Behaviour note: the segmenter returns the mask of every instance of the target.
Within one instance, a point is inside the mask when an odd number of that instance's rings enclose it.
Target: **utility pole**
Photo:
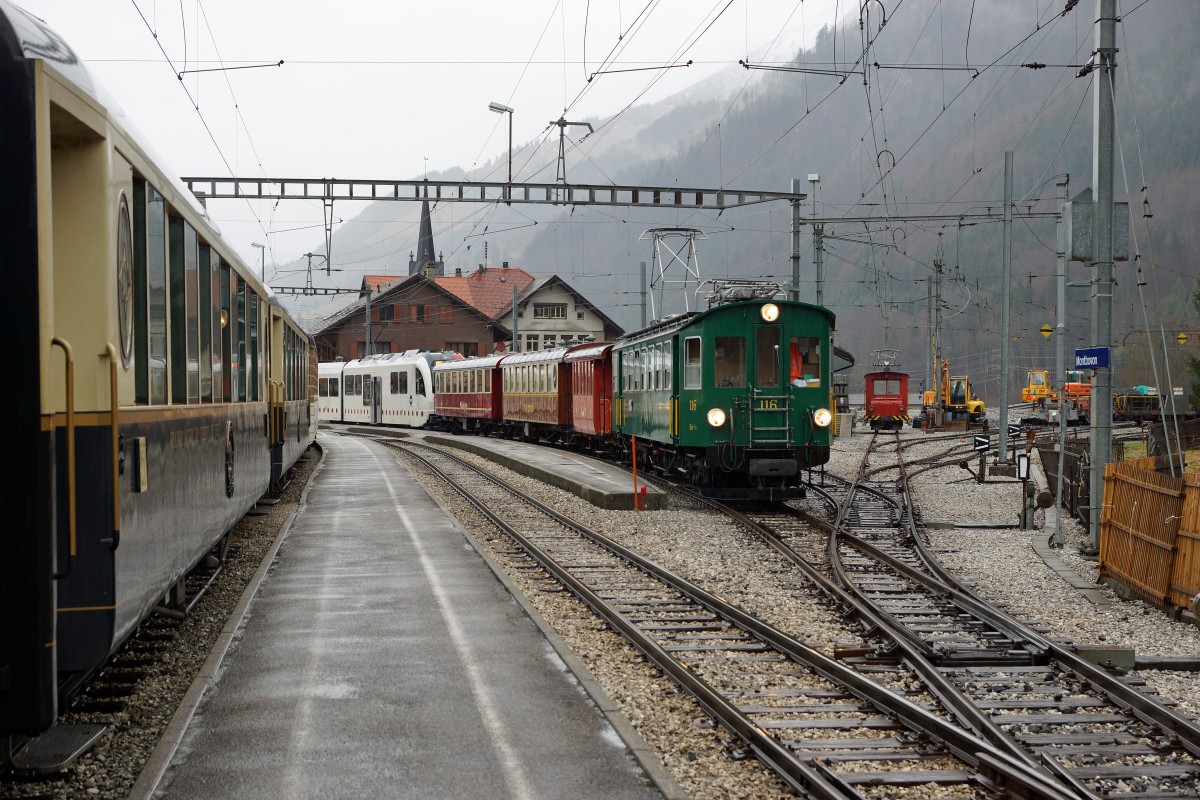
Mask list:
[[[816,193],[819,180],[819,174],[813,173],[808,175],[808,180],[813,186],[813,235],[816,290],[816,305],[823,306],[823,224],[817,221],[817,198]]]
[[[794,301],[800,301],[799,285],[800,263],[800,236],[801,214],[800,201],[798,197],[790,201],[791,209],[791,242],[792,246],[791,259],[792,274],[790,298]],[[800,192],[800,182],[799,178],[792,178],[791,183],[792,194],[799,196]]]
[[[933,338],[932,342],[934,362],[935,404],[935,411],[934,415],[936,427],[942,427],[945,423],[945,413],[944,404],[950,399],[943,395],[943,386],[940,377],[941,373],[943,356],[940,340],[940,328],[942,301],[941,296],[942,268],[943,264],[941,259],[935,259],[934,263],[933,294]]]
[[[640,264],[640,285],[641,329],[646,328],[648,323],[647,316],[647,299],[648,295],[647,286],[647,265],[643,260]]]
[[[1065,322],[1066,316],[1066,231],[1061,212],[1067,200],[1069,177],[1063,174],[1056,183],[1056,205],[1060,212],[1056,227],[1057,233],[1056,272],[1057,291],[1056,314],[1056,368],[1059,393],[1059,424],[1057,481],[1055,495],[1056,508],[1055,529],[1050,540],[1051,547],[1062,548],[1065,542],[1061,529],[1062,507],[1062,493],[1067,417],[1065,386],[1066,382]]]
[[[935,335],[933,304],[933,279],[927,279],[927,284],[927,317],[929,333],[929,348],[926,354],[926,369],[924,390],[928,391],[934,388],[931,375],[936,372]]]
[[[560,131],[559,140],[558,161],[556,171],[556,185],[566,185],[565,146],[565,129],[569,126],[587,127],[589,134],[594,133],[592,125],[586,122],[570,122],[561,117],[557,120],[549,123],[553,125],[557,125]],[[560,192],[556,189],[556,199],[561,199]]]
[[[518,288],[514,281],[512,288],[512,316],[513,322],[512,326],[513,342],[513,352],[517,353],[521,352],[519,341],[518,324]]]
[[[1004,157],[1004,189],[1002,273],[1002,337],[1000,359],[1000,373],[999,441],[997,458],[1000,463],[1007,462],[1008,425],[1007,416],[1008,406],[1010,315],[1011,271],[1012,190],[1013,182],[1013,151],[1006,151]]]
[[[1113,95],[1114,89],[1116,0],[1097,0],[1096,49],[1089,64],[1096,73],[1094,80],[1094,161],[1093,165],[1095,274],[1093,288],[1092,347],[1112,348],[1113,262],[1113,188],[1114,132]],[[1111,457],[1112,413],[1112,366],[1104,366],[1096,369],[1092,388],[1089,503],[1089,549],[1092,554],[1099,553],[1100,523],[1103,507],[1104,472]]]

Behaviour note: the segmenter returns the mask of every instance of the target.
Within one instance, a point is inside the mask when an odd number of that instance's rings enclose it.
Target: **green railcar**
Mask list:
[[[707,310],[676,316],[624,337],[614,348],[613,428],[635,451],[642,467],[687,476],[712,496],[781,499],[803,496],[803,472],[827,463],[834,418],[832,375],[834,314],[823,307],[780,299],[753,289],[715,294]]]

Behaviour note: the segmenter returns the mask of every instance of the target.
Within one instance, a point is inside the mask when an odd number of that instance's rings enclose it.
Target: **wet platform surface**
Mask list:
[[[215,676],[152,796],[170,798],[627,798],[631,800],[664,796],[650,775],[601,708],[550,645],[540,629],[470,545],[463,532],[386,447],[367,438],[322,432],[317,439],[326,454],[272,566],[255,596],[238,637]]]
[[[629,472],[617,466],[586,455],[541,445],[482,436],[423,433],[418,434],[431,441],[483,456],[519,473],[573,493],[601,508],[617,510],[636,508],[633,476]],[[660,510],[666,507],[666,495],[656,487],[638,481],[638,501],[644,510]]]

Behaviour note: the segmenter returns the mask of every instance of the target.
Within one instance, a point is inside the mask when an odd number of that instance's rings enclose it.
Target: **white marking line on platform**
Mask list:
[[[447,599],[438,575],[429,559],[417,528],[410,521],[384,468],[385,464],[379,463],[396,513],[415,548],[427,579],[433,591],[460,660],[468,677],[472,693],[501,765],[510,797],[533,800],[537,796],[525,779],[526,769],[518,753],[510,744],[511,738],[502,719],[497,712],[490,692],[482,679],[483,672],[454,609]]]

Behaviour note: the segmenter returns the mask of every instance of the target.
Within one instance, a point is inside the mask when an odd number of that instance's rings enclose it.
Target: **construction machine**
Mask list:
[[[1064,414],[1068,425],[1075,425],[1086,420],[1086,410],[1081,408],[1080,397],[1086,399],[1090,392],[1090,383],[1083,384],[1081,371],[1072,371],[1067,373],[1068,381],[1064,383],[1065,391],[1061,393],[1053,387],[1049,370],[1027,370],[1027,383],[1022,389],[1022,401],[1031,404],[1020,420],[1023,425],[1047,425],[1058,424]]]
[[[1086,417],[1089,410],[1092,386],[1091,375],[1081,370],[1068,370],[1064,373],[1066,379],[1063,386],[1063,395],[1066,400],[1075,402],[1081,416]]]
[[[923,394],[923,410],[921,416],[913,421],[914,427],[935,427],[939,425],[948,429],[963,429],[984,423],[986,411],[984,401],[973,393],[969,377],[965,375],[951,376],[949,361],[941,360],[941,375],[937,390],[926,390]]]
[[[1049,400],[1056,403],[1059,395],[1053,388],[1049,371],[1029,369],[1027,373],[1027,383],[1022,389],[1022,402],[1036,402],[1040,400]]]

